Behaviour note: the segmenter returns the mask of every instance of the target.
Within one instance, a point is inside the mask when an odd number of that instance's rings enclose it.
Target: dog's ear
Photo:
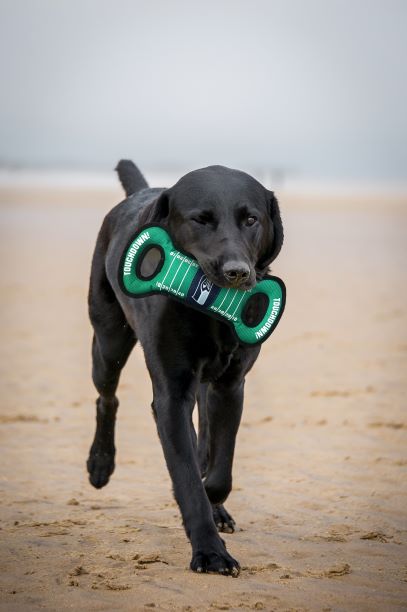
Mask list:
[[[268,267],[280,252],[284,240],[283,227],[279,207],[277,199],[272,191],[266,190],[267,196],[268,211],[271,222],[263,240],[263,247],[260,258],[256,267],[261,273],[265,273]]]
[[[141,225],[148,224],[158,222],[163,222],[168,217],[169,211],[169,202],[170,190],[166,189],[159,195],[157,199],[150,204],[145,207],[141,213],[139,220]]]

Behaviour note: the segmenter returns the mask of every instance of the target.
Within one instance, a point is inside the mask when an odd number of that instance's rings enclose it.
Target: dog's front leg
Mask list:
[[[189,372],[160,376],[157,381],[157,369],[153,378],[154,395],[153,408],[168,470],[172,479],[174,494],[181,512],[185,529],[192,546],[193,553],[190,568],[198,572],[215,572],[225,574],[239,575],[239,563],[229,555],[223,541],[219,536],[213,519],[212,510],[201,479],[196,451],[192,437],[192,413],[195,401],[196,377]]]

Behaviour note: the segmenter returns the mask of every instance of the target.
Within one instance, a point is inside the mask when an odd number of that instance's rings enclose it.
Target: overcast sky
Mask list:
[[[131,157],[143,168],[190,168],[217,163],[243,168],[279,168],[302,177],[348,179],[407,180],[407,0],[186,0],[0,0],[0,66],[1,76],[0,163],[42,166],[111,168],[119,157]]]

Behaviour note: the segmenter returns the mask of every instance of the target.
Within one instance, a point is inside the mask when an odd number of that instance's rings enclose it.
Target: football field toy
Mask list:
[[[274,276],[266,276],[248,291],[237,288],[222,288],[215,285],[207,278],[194,257],[176,249],[167,230],[159,225],[144,226],[131,240],[122,256],[119,269],[119,280],[122,290],[131,297],[143,297],[154,294],[161,294],[173,297],[187,305],[230,324],[240,342],[246,345],[254,345],[262,343],[268,338],[279,322],[285,306],[285,286],[282,280]]]

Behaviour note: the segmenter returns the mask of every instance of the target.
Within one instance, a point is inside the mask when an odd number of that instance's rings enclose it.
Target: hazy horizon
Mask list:
[[[61,168],[111,170],[122,156],[131,158],[143,169],[190,169],[215,163],[295,178],[350,181],[407,181],[407,81],[405,77],[407,5],[403,0],[377,1],[261,0],[254,3],[226,0],[200,5],[184,1],[85,0],[79,4],[66,1],[39,0],[36,4],[21,0],[3,0],[0,9],[0,70],[3,85],[0,122],[0,165],[4,167]]]

